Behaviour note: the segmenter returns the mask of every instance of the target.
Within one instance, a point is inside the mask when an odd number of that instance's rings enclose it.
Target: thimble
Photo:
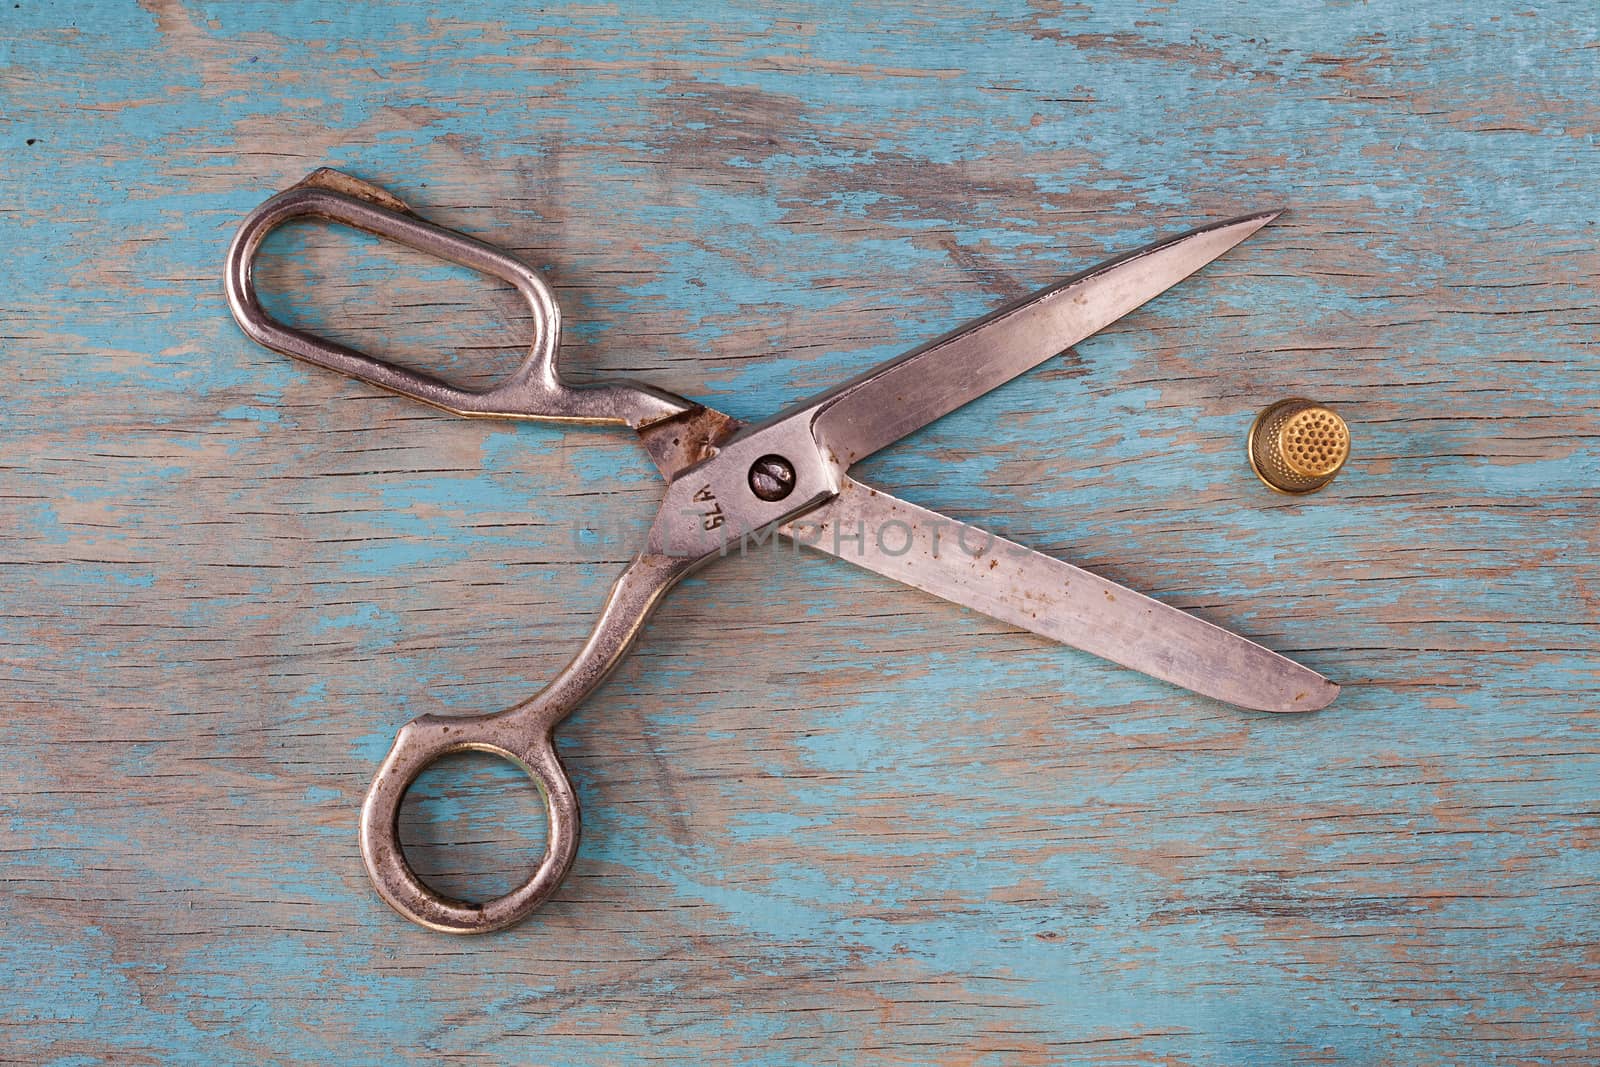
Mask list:
[[[1259,478],[1272,489],[1289,494],[1305,494],[1319,490],[1329,483],[1345,464],[1350,452],[1350,435],[1345,422],[1329,408],[1304,398],[1291,398],[1270,405],[1257,416],[1249,432],[1248,450],[1251,466]]]

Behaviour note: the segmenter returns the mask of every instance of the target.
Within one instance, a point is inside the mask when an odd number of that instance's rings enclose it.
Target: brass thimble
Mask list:
[[[1257,416],[1249,432],[1248,450],[1251,466],[1259,478],[1272,489],[1289,494],[1313,493],[1327,485],[1343,467],[1350,453],[1350,435],[1346,423],[1331,409],[1305,398],[1291,398],[1270,405]]]

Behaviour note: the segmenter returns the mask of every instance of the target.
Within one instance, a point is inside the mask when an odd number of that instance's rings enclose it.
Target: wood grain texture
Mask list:
[[[1593,4],[1294,3],[1271,15],[1217,0],[1174,6],[764,5],[20,3],[0,7],[0,558],[0,1054],[18,1062],[829,1062],[1130,1064],[1592,1062],[1600,1053],[1600,845],[1594,785],[1600,778],[1600,275],[1595,206],[1600,16]],[[1332,710],[1301,719],[1242,714],[1032,638],[832,560],[781,551],[715,566],[670,597],[633,658],[559,734],[585,809],[576,873],[535,920],[503,936],[454,940],[399,921],[370,890],[356,851],[356,806],[396,727],[423,710],[493,710],[536,690],[574,649],[659,499],[660,479],[626,434],[461,421],[289,363],[242,338],[221,299],[222,249],[248,208],[323,164],[388,185],[434,218],[518,250],[557,285],[573,375],[627,374],[755,418],[1017,294],[1163,232],[1270,205],[1291,211],[1227,258],[1071,353],[869,461],[862,477],[1241,630],[1347,684]],[[312,228],[275,238],[264,283],[299,320],[470,381],[512,361],[525,323],[509,294],[406,254]],[[518,869],[503,839],[539,835],[532,804],[474,818],[515,786],[497,766],[435,774],[412,839],[445,888],[484,887]],[[1356,457],[1329,492],[1292,501],[1257,485],[1241,452],[1255,411],[1297,393],[1335,404],[1354,427]]]

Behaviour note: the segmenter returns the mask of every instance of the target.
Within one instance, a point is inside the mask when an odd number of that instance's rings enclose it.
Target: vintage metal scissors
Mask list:
[[[1339,688],[1315,672],[1234,634],[1077,568],[868,487],[846,475],[851,465],[1056,355],[1163,292],[1273,220],[1273,211],[1208,225],[1118,257],[1015,302],[751,427],[680,397],[628,381],[569,385],[556,369],[561,317],[551,290],[533,269],[496,247],[426,222],[386,190],[335,171],[321,170],[258,207],[245,219],[228,252],[225,285],[232,312],[248,336],[274,350],[463,416],[621,424],[633,429],[669,484],[643,549],[616,581],[587,642],[542,692],[505,711],[467,717],[421,716],[402,728],[366,796],[361,815],[361,851],[381,897],[403,916],[439,931],[474,933],[504,928],[524,918],[554,893],[573,863],[579,838],[579,804],[553,744],[553,731],[614,669],[664,594],[688,574],[748,539],[779,533],[987,615],[1230,704],[1279,713],[1326,707]],[[463,390],[285,325],[263,311],[252,282],[252,264],[262,241],[276,226],[305,215],[336,221],[504,280],[521,292],[533,311],[534,339],[526,359],[504,382],[485,391]],[[426,886],[406,863],[396,823],[405,792],[426,766],[462,749],[491,752],[518,764],[541,786],[549,819],[547,850],[530,878],[504,896],[479,904],[446,898]]]

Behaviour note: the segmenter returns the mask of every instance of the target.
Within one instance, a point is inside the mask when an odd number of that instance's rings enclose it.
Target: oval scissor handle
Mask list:
[[[259,206],[246,217],[228,249],[224,284],[231,311],[245,333],[258,343],[286,355],[349,375],[462,416],[551,419],[564,421],[625,424],[636,429],[687,410],[690,402],[638,383],[622,380],[574,386],[562,381],[556,367],[561,317],[552,291],[532,268],[500,249],[466,235],[424,221],[387,190],[325,167]],[[517,289],[528,302],[533,317],[534,339],[523,362],[503,381],[486,391],[466,390],[284,324],[268,314],[259,301],[253,279],[253,261],[264,238],[278,226],[299,217],[317,217],[341,223],[505,281]]]
[[[552,895],[570,869],[577,852],[580,829],[579,803],[553,744],[553,730],[616,666],[664,594],[700,561],[647,553],[636,558],[617,580],[587,642],[570,663],[537,696],[499,714],[464,717],[422,716],[403,727],[370,787],[361,812],[361,850],[370,877],[383,899],[400,914],[422,925],[449,933],[482,933],[504,928],[522,920]],[[546,850],[536,868],[523,883],[504,895],[481,904],[449,899],[423,884],[407,862],[398,833],[398,816],[406,792],[425,768],[446,755],[467,750],[483,751],[504,757],[521,767],[541,788],[549,820]]]

